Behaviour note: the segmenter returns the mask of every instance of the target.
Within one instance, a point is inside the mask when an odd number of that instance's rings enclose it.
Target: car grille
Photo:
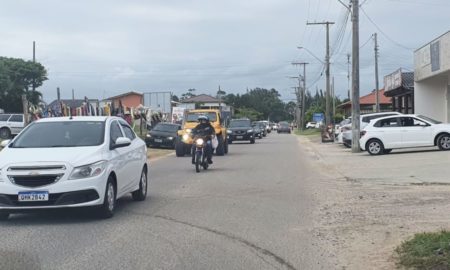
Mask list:
[[[33,176],[25,175],[20,175],[8,176],[11,182],[17,185],[27,187],[39,187],[49,185],[54,183],[58,181],[62,176],[62,174],[54,174],[52,175],[31,175]]]
[[[242,130],[238,130],[234,132],[236,133],[235,134],[241,135],[242,134],[246,134],[246,131]]]

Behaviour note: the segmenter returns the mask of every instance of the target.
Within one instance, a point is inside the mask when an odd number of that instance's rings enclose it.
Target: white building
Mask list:
[[[414,56],[415,67],[414,74],[415,76],[414,81],[414,102],[416,114],[422,114],[443,122],[450,122],[450,31],[441,36],[415,51]]]

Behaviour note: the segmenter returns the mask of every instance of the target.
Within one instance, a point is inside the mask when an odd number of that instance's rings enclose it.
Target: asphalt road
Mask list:
[[[229,156],[214,157],[214,163],[207,172],[196,173],[188,158],[177,158],[173,155],[151,162],[149,198],[143,202],[132,202],[131,196],[120,200],[116,214],[112,219],[100,220],[85,210],[68,210],[51,212],[13,215],[8,222],[0,223],[0,269],[245,269],[333,269],[318,254],[317,247],[314,243],[312,213],[317,208],[312,197],[314,173],[307,165],[306,158],[294,135],[272,134],[254,144],[238,143],[231,144]]]

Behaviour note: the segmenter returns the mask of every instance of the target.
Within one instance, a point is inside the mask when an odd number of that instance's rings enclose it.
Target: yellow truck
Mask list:
[[[190,110],[185,113],[183,121],[182,130],[178,130],[178,136],[175,145],[175,151],[177,157],[181,157],[191,153],[192,145],[193,141],[190,135],[191,130],[197,126],[198,122],[197,118],[201,115],[205,115],[209,117],[211,125],[214,127],[215,131],[218,141],[218,146],[215,150],[217,155],[222,156],[228,152],[228,147],[227,134],[225,126],[223,125],[224,121],[221,117],[221,111],[214,109],[196,109],[194,110]]]

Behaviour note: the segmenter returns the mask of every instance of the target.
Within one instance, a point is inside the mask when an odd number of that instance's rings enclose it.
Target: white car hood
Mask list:
[[[57,148],[5,148],[0,153],[0,169],[13,164],[17,165],[22,163],[23,164],[43,163],[66,164],[70,165],[74,167],[93,163],[102,159],[101,153],[103,146],[94,146],[90,147],[79,147]]]

